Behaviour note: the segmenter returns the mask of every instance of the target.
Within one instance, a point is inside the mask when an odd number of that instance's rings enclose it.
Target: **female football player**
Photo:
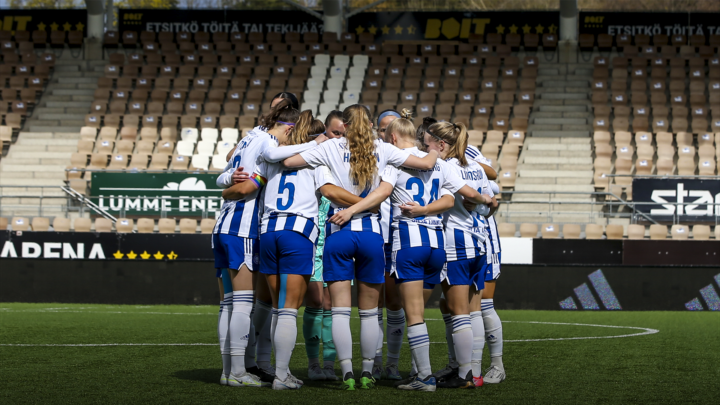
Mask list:
[[[367,389],[374,387],[374,379],[371,374],[377,345],[378,333],[377,308],[379,295],[384,278],[384,263],[383,240],[377,214],[370,212],[357,213],[344,227],[328,223],[324,257],[324,278],[329,286],[333,317],[333,337],[343,376],[343,389],[355,390],[355,381],[352,369],[352,339],[349,325],[351,310],[350,282],[354,277],[358,282],[358,300],[361,323],[360,339],[363,362],[360,388]],[[343,111],[343,120],[346,127],[346,137],[328,141],[309,151],[285,160],[286,167],[297,168],[309,165],[315,167],[322,165],[326,166],[339,187],[361,197],[365,196],[379,185],[379,175],[386,165],[401,166],[423,170],[433,169],[438,154],[433,152],[421,159],[375,138],[368,109],[360,105],[351,105]],[[345,208],[333,202],[328,216]]]

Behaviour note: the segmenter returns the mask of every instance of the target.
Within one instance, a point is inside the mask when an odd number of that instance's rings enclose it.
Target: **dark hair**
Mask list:
[[[267,114],[263,115],[260,120],[262,128],[267,131],[271,129],[280,121],[292,123],[296,123],[298,120],[300,115],[300,111],[293,107],[290,99],[283,99],[274,107],[269,110]]]
[[[272,97],[272,98],[270,102],[272,103],[272,101],[279,98],[282,99],[286,100],[290,100],[294,109],[299,110],[299,102],[295,94],[288,92],[281,92]]]
[[[343,119],[343,112],[338,110],[332,110],[327,116],[325,120],[324,127],[329,127],[333,119],[338,119],[342,121]]]
[[[419,145],[424,145],[424,137],[425,133],[431,125],[438,122],[435,118],[429,117],[424,117],[421,124],[417,127],[416,134],[417,141]]]

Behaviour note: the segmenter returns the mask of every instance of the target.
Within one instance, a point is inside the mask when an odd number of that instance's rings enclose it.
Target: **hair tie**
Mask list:
[[[279,121],[275,121],[278,123],[290,126],[295,126],[295,123],[291,123],[282,121],[277,120]]]
[[[378,117],[377,122],[378,128],[380,125],[380,121],[381,123],[382,119],[388,116],[394,116],[398,118],[402,118],[400,114],[396,111],[392,110],[382,112]]]
[[[453,123],[454,130],[459,130],[459,128],[457,124],[455,123]]]

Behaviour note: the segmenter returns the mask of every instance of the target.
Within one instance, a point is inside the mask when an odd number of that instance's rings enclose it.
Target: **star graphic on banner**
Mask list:
[[[372,25],[368,28],[368,32],[372,34],[372,35],[376,35],[377,31],[377,28],[373,25]]]
[[[548,32],[552,34],[556,33],[557,31],[557,27],[553,24],[548,27]]]
[[[82,31],[84,29],[85,25],[80,22],[76,24],[76,27],[75,25],[77,31]]]
[[[532,26],[531,28],[530,26],[526,24],[526,25],[522,27],[523,33],[525,34],[529,34],[531,30]]]
[[[64,31],[70,31],[72,27],[72,25],[70,23],[66,22],[67,23],[63,24]]]
[[[120,259],[125,255],[121,253],[119,249],[117,252],[112,255],[117,259]]]
[[[174,260],[179,256],[173,252],[175,251],[172,251],[167,255],[168,259],[173,260]]]
[[[130,259],[135,259],[138,255],[131,250],[132,251],[128,253],[127,256]]]
[[[535,27],[535,29],[538,34],[542,34],[544,30],[544,26],[543,26],[539,24]]]
[[[409,34],[414,34],[416,30],[416,27],[412,26],[414,25],[409,25],[411,26],[407,27],[407,30]]]
[[[153,255],[154,258],[158,260],[161,260],[164,256],[159,250],[157,253]]]
[[[509,29],[510,33],[515,34],[517,34],[518,28],[514,23],[513,25],[509,27]]]
[[[505,27],[501,24],[496,27],[497,33],[502,34],[504,33],[505,29]]]
[[[358,35],[363,33],[365,30],[362,26],[358,26],[355,30]]]
[[[144,251],[141,255],[140,253],[140,257],[145,260],[149,259],[152,256],[146,252],[148,251]]]
[[[57,31],[59,26],[57,23],[54,22],[50,25],[51,31]]]
[[[37,24],[37,29],[40,31],[45,31],[46,29],[46,24],[45,24],[41,22],[42,23]]]
[[[383,35],[388,34],[390,30],[390,28],[386,25],[381,28],[382,32]]]
[[[402,34],[403,28],[402,26],[398,25],[395,27],[394,28],[395,34]]]

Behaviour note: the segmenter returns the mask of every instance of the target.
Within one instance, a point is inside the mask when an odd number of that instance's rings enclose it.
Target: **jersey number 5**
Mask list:
[[[277,200],[277,208],[280,210],[286,210],[291,207],[294,201],[295,188],[295,184],[288,181],[287,176],[297,176],[297,170],[293,170],[291,171],[283,171],[280,182],[277,194],[281,196]],[[287,204],[283,204],[283,198],[282,196],[285,192],[285,190],[288,190]]]

